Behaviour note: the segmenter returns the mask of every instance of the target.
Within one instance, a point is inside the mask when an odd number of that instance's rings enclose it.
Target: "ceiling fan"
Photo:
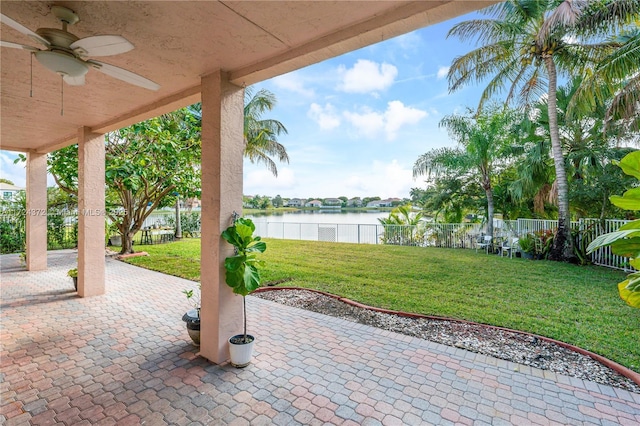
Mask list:
[[[42,65],[61,76],[64,82],[72,86],[80,86],[85,84],[85,74],[92,68],[102,73],[130,84],[154,91],[160,88],[158,84],[146,78],[127,70],[93,59],[88,57],[110,56],[128,52],[135,46],[123,37],[118,35],[102,35],[92,36],[80,39],[73,34],[67,31],[67,26],[79,22],[79,16],[71,10],[61,6],[52,6],[51,11],[62,24],[62,29],[46,28],[39,28],[35,32],[3,14],[0,14],[0,22],[30,37],[46,47],[41,49],[32,46],[1,40],[1,47],[15,48],[30,51]]]

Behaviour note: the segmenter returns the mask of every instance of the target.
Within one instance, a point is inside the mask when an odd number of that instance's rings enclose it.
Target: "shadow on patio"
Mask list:
[[[20,269],[17,255],[2,255],[2,355],[0,424],[177,424],[411,424],[640,424],[640,394],[525,367],[477,354],[249,297],[249,328],[257,338],[253,364],[244,369],[213,365],[197,357],[180,317],[188,307],[181,291],[194,283],[107,259],[107,294],[85,299],[78,298],[65,272],[76,265],[75,251],[49,252],[49,270],[29,273]]]

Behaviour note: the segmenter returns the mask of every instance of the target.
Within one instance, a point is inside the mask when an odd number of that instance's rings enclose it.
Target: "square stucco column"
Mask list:
[[[243,181],[243,156],[244,146],[243,127],[244,89],[228,82],[227,74],[219,71],[202,78],[202,134],[201,257],[201,338],[200,355],[217,364],[223,363],[229,359],[227,338],[242,332],[242,297],[234,294],[225,282],[224,259],[233,253],[233,248],[221,238],[221,232],[230,225],[234,211],[241,213]]]
[[[89,128],[83,127],[78,130],[78,296],[85,297],[104,294],[105,290],[105,148],[104,135],[91,133]]]
[[[27,156],[27,174],[26,179],[27,183],[26,194],[26,261],[28,270],[43,270],[47,268],[47,155],[30,152]]]

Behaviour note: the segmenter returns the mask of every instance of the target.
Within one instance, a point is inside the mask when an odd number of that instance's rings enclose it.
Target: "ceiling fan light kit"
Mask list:
[[[39,51],[34,53],[37,60],[44,66],[50,70],[62,76],[79,77],[84,75],[89,71],[89,66],[84,62],[75,58],[74,56],[65,52],[51,51]]]
[[[0,43],[2,47],[32,51],[38,62],[51,71],[63,77],[64,82],[69,85],[76,86],[84,85],[85,81],[84,76],[92,68],[104,74],[136,86],[155,91],[161,88],[158,84],[144,77],[127,70],[89,58],[99,56],[110,56],[128,52],[135,46],[123,37],[118,35],[99,35],[80,38],[67,31],[67,26],[75,24],[80,20],[77,14],[65,7],[54,5],[50,10],[62,24],[62,29],[48,28],[40,28],[34,31],[5,15],[0,13],[0,22],[28,36],[46,48],[40,49],[32,46],[6,41]]]

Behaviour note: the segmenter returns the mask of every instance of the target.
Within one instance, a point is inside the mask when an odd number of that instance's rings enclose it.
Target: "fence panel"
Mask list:
[[[47,249],[51,250],[69,248],[77,247],[78,231],[77,211],[59,210],[52,209],[47,212]],[[25,252],[26,232],[26,212],[22,210],[8,212],[0,215],[0,253],[4,254],[9,253]]]
[[[425,223],[415,226],[403,225],[359,224],[329,224],[256,221],[256,233],[266,238],[323,241],[363,244],[384,244],[426,246],[475,249],[478,238],[483,234],[483,225],[476,223]],[[72,248],[77,246],[78,219],[76,211],[48,211],[47,226],[48,249]],[[25,251],[25,211],[13,212],[0,214],[0,253],[12,253]],[[576,243],[583,252],[589,244],[600,235],[618,230],[621,226],[630,221],[615,219],[581,219],[571,223],[571,227],[577,235]],[[516,236],[549,230],[556,230],[557,220],[527,219],[520,218],[515,221],[494,221],[494,235],[504,237]],[[589,255],[589,260],[595,265],[628,271],[635,270],[628,264],[628,259],[612,253],[610,247],[604,247]],[[176,214],[171,211],[159,211],[151,214],[145,222],[145,226],[167,223]]]
[[[580,231],[578,244],[585,249],[597,236],[616,231],[623,225],[630,222],[626,220],[612,219],[599,220],[601,219],[581,219],[579,229]],[[589,256],[592,263],[596,265],[627,271],[631,271],[636,270],[629,265],[628,258],[613,254],[610,247],[604,247],[595,251]]]
[[[437,247],[452,248],[474,248],[478,238],[481,234],[482,225],[475,223],[430,223],[426,225],[425,239],[426,245]]]
[[[12,213],[8,214],[2,214],[0,217],[0,254],[23,252],[25,248],[26,235],[25,230],[25,216],[23,211],[21,214]]]

